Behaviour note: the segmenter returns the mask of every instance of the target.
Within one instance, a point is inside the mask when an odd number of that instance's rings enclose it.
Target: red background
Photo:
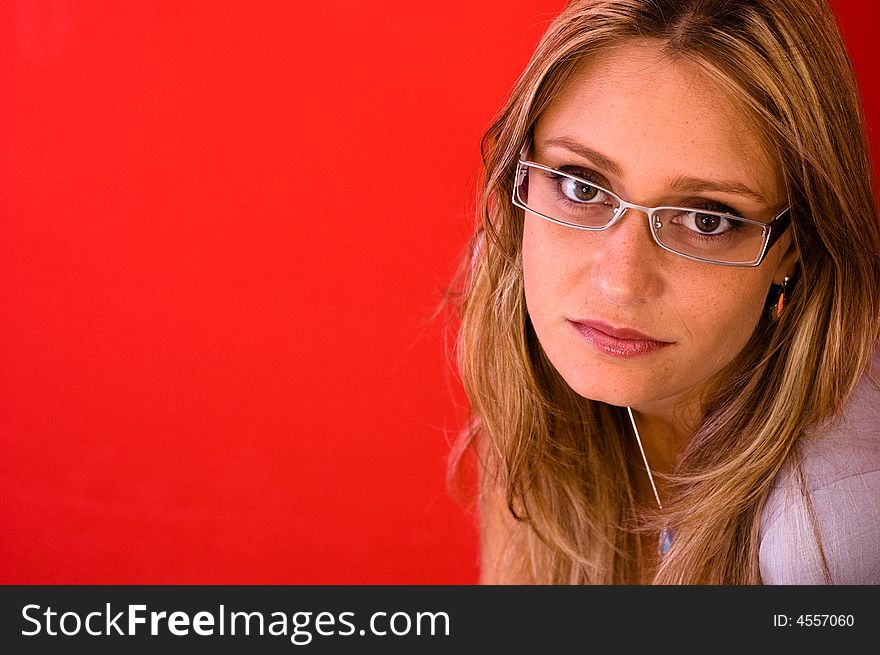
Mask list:
[[[463,421],[462,397],[445,355],[441,321],[428,322],[470,231],[479,138],[562,0],[493,0],[441,2],[247,2],[115,3],[21,0],[0,6],[0,583],[474,583],[477,578],[477,532],[472,518],[447,495],[443,480],[448,442]],[[839,2],[844,31],[862,83],[876,147],[880,119],[874,27],[880,22],[880,2]]]

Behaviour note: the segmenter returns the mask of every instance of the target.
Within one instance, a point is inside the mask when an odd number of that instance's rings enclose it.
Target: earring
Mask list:
[[[769,317],[772,322],[778,321],[782,314],[785,303],[785,293],[787,285],[791,277],[786,276],[780,287],[776,301],[770,306],[769,313]]]

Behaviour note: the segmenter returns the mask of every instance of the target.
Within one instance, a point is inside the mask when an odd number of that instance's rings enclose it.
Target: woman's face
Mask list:
[[[526,211],[521,255],[528,313],[543,349],[564,380],[581,396],[650,413],[666,414],[695,401],[703,384],[741,351],[759,321],[771,283],[780,283],[793,268],[795,254],[787,234],[775,244],[759,267],[739,268],[694,261],[663,250],[653,240],[645,213],[630,208],[619,222],[602,232],[589,232],[559,225]],[[665,58],[653,42],[635,40],[587,61],[536,122],[529,159],[588,179],[633,203],[645,206],[669,205],[711,209],[726,205],[744,217],[767,223],[787,205],[778,173],[750,124],[733,108],[732,100],[693,63]]]

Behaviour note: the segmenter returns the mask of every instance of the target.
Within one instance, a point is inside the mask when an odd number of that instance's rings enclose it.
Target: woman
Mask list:
[[[483,138],[485,176],[478,228],[463,264],[459,364],[474,419],[452,454],[452,473],[472,445],[480,466],[481,581],[487,583],[880,583],[880,387],[871,371],[880,323],[880,227],[856,86],[832,13],[822,0],[791,3],[780,0],[584,0],[571,3],[549,28],[499,116]]]

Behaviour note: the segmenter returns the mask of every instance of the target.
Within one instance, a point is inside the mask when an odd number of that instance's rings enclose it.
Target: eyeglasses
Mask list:
[[[612,192],[580,177],[520,158],[517,168],[512,200],[515,205],[554,223],[578,229],[594,231],[605,230],[619,221],[629,208],[646,213],[654,241],[663,249],[696,261],[729,266],[757,267],[789,223],[789,207],[765,223],[721,212],[679,207],[647,207],[627,202]]]

